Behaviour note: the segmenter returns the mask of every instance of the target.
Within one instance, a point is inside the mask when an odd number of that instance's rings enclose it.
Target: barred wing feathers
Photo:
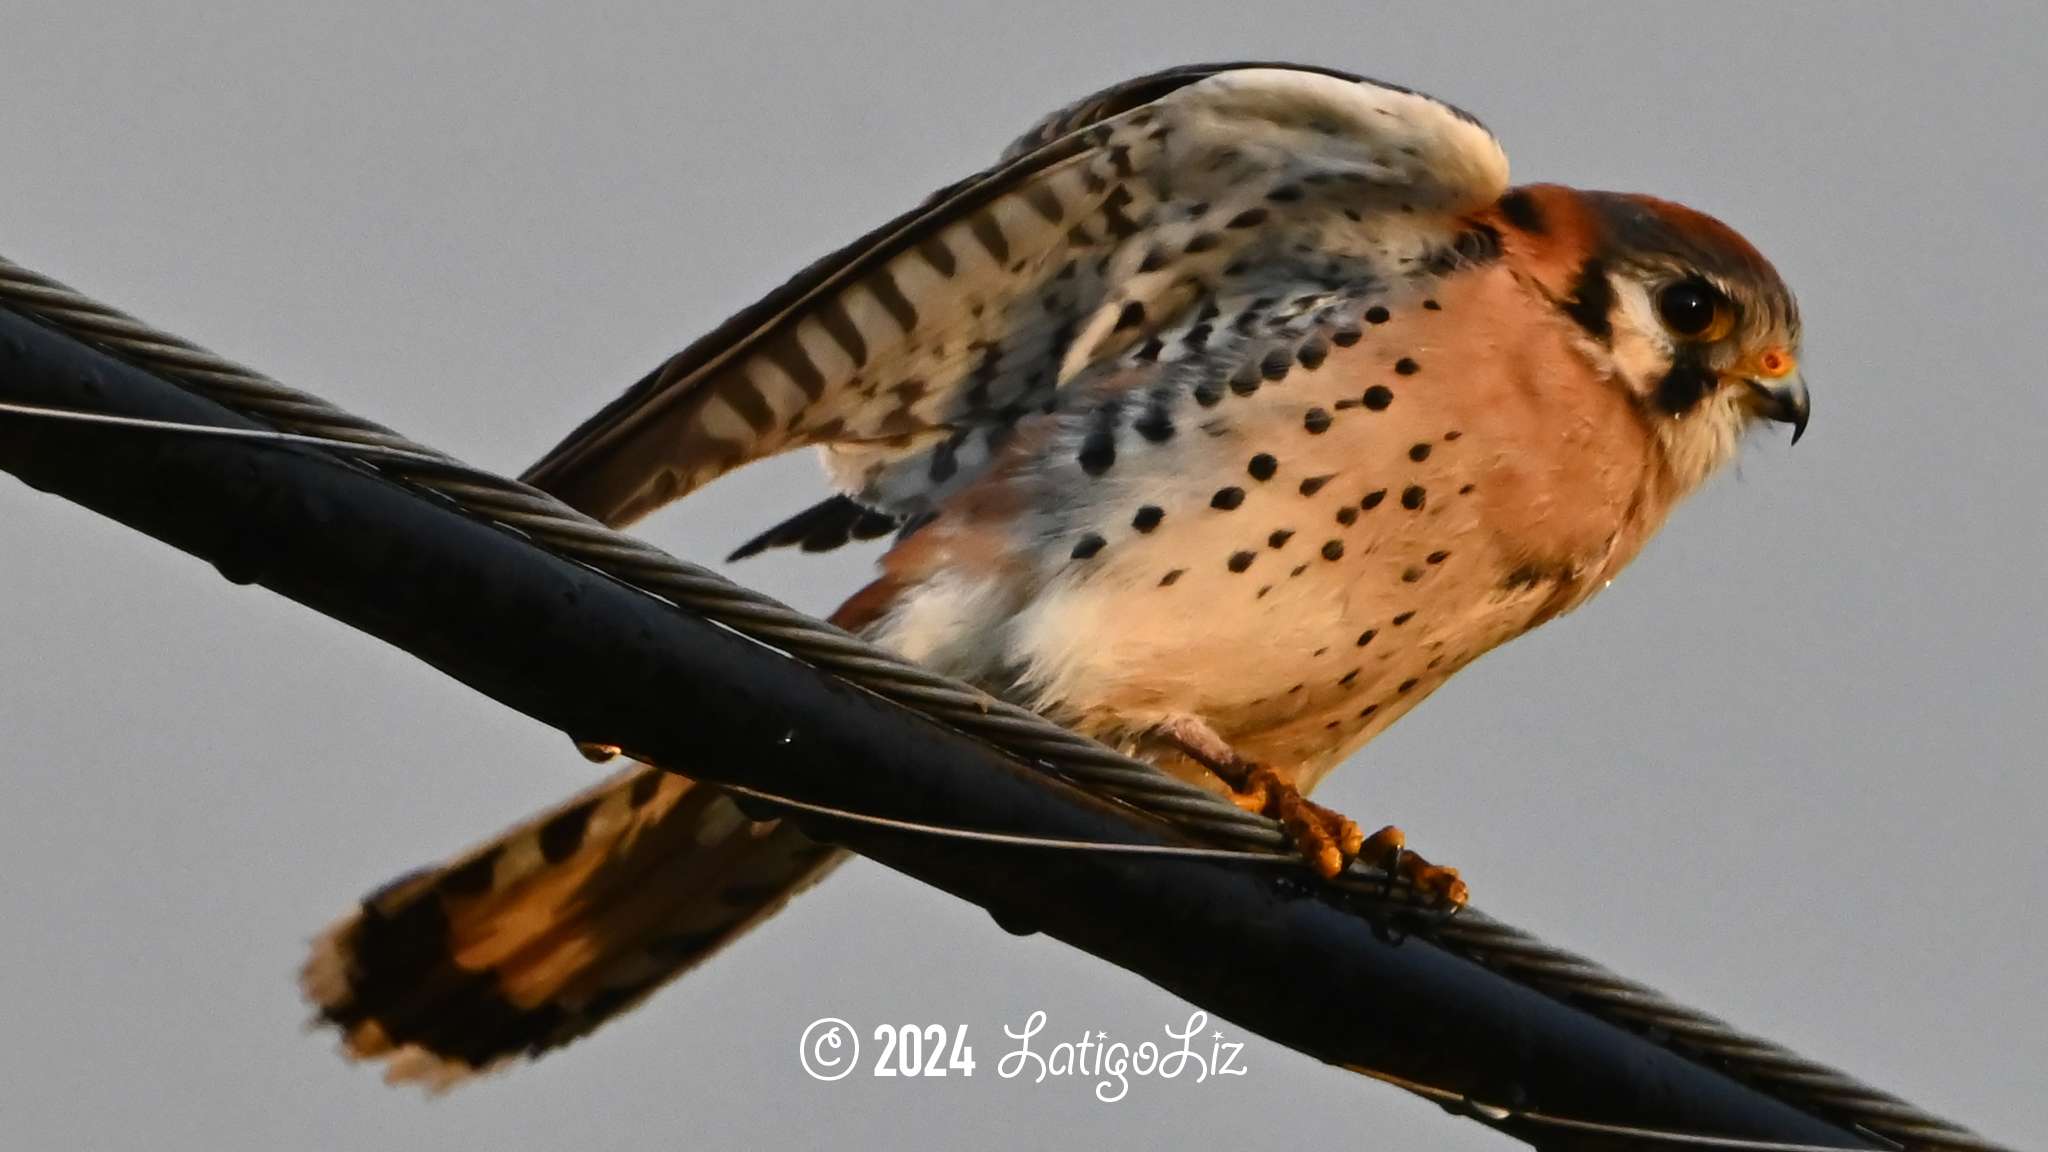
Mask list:
[[[1467,115],[1424,96],[1344,75],[1282,65],[1183,68],[1120,85],[1041,121],[998,166],[940,192],[924,205],[817,264],[666,363],[553,449],[525,478],[608,523],[626,524],[737,466],[800,446],[822,446],[836,484],[865,507],[910,517],[972,480],[1017,419],[1060,404],[1060,386],[1086,368],[1143,345],[1204,300],[1285,266],[1291,275],[1327,283],[1385,277],[1455,242],[1458,216],[1492,203],[1506,187],[1506,160],[1490,134]]]
[[[372,894],[315,940],[300,980],[319,1022],[337,1028],[349,1058],[386,1060],[386,1080],[446,1089],[476,1073],[565,1045],[634,1005],[750,928],[845,858],[844,851],[817,844],[779,821],[750,821],[721,789],[637,764],[439,866],[404,876]]]

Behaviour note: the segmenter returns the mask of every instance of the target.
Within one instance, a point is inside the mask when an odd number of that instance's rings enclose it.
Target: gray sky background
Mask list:
[[[1468,670],[1336,776],[1321,796],[1369,825],[1390,820],[1466,872],[1483,907],[2015,1145],[2048,1145],[2048,772],[2048,494],[2043,116],[2048,106],[2041,12],[1948,6],[909,3],[895,4],[207,4],[203,8],[9,0],[0,38],[0,251],[211,347],[486,466],[514,472],[653,363],[808,262],[980,165],[1041,112],[1109,81],[1180,61],[1266,57],[1332,64],[1424,89],[1476,112],[1501,136],[1520,179],[1652,192],[1721,215],[1771,255],[1803,301],[1815,424],[1796,452],[1769,435],[1685,510],[1606,596]],[[1001,1028],[1044,1008],[1059,1034],[1092,1027],[1133,1043],[1187,1017],[1180,1001],[1047,939],[1008,937],[976,909],[859,861],[707,968],[574,1049],[439,1100],[388,1088],[303,1031],[293,979],[306,939],[369,887],[484,836],[591,778],[561,736],[470,694],[399,653],[58,500],[0,478],[0,1144],[39,1149],[921,1147],[1167,1144],[1500,1149],[1508,1141],[1385,1087],[1254,1040],[1242,1079],[1140,1084],[1116,1106],[1090,1100],[1086,1083],[1000,1081]],[[856,1023],[967,1023],[982,1067],[973,1079],[809,1081],[793,1058],[802,1026],[826,1014]],[[644,528],[681,555],[708,560],[825,489],[805,457],[727,479]],[[742,565],[737,577],[820,612],[864,579],[868,555]]]

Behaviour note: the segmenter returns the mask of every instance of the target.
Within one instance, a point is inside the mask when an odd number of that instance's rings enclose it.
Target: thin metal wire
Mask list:
[[[483,476],[491,475],[470,466],[411,451],[348,443],[326,437],[279,432],[265,429],[248,429],[129,417],[70,409],[0,402],[0,413],[99,425],[322,448],[342,451],[361,459],[415,464]]]
[[[177,338],[0,256],[0,305],[114,355],[272,428],[340,443],[393,478],[441,496],[471,515],[511,530],[558,557],[579,563],[985,742],[1031,765],[1108,796],[1209,842],[1266,855],[1286,850],[1289,841],[1276,823],[971,687],[910,664],[845,632],[592,520],[536,489],[464,465],[456,459]],[[1814,1114],[1913,1148],[1959,1152],[2005,1152],[2003,1147],[1833,1069],[1754,1036],[1471,908],[1452,916],[1432,915],[1432,899],[1371,868],[1355,865],[1334,883],[1372,914],[1399,924],[1402,930]]]
[[[806,802],[737,785],[720,784],[721,790],[779,806],[822,815],[845,821],[949,839],[1049,850],[1067,850],[1114,854],[1203,859],[1307,868],[1309,863],[1298,856],[1222,849],[1193,848],[1187,846],[1068,840],[981,831],[901,820]]]
[[[1843,1146],[1768,1141],[1657,1129],[1561,1117],[1537,1111],[1517,1109],[1480,1102],[1452,1092],[1363,1067],[1351,1066],[1354,1071],[1435,1101],[1448,1110],[1501,1128],[1517,1123],[1621,1137],[1660,1144],[1733,1150],[1737,1152],[1843,1152]],[[1885,1141],[1897,1148],[1896,1142]]]

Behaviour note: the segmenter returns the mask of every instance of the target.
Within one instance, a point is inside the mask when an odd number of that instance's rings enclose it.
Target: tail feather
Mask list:
[[[634,766],[439,867],[403,877],[369,896],[315,941],[301,981],[319,1022],[341,1030],[344,1052],[353,1059],[385,1059],[387,1080],[419,1082],[439,1090],[519,1057],[538,1055],[582,1036],[714,953],[831,869],[845,855],[776,822],[749,821],[721,789],[646,766]]]

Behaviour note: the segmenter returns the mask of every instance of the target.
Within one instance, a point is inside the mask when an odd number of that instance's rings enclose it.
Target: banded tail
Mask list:
[[[315,1021],[341,1030],[344,1053],[355,1060],[385,1059],[389,1083],[418,1082],[437,1092],[521,1056],[536,1056],[577,1039],[701,962],[824,875],[847,855],[775,822],[751,822],[719,788],[638,764],[444,864],[403,877],[373,894],[316,940],[301,976],[304,993],[317,1009]]]

